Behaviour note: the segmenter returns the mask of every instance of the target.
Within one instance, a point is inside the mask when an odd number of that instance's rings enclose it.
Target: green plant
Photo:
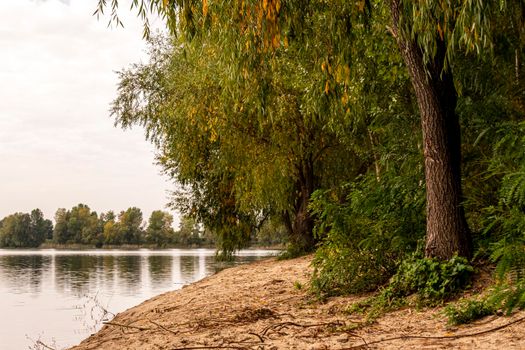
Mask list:
[[[402,298],[416,293],[418,305],[429,305],[438,303],[451,297],[468,285],[472,274],[475,271],[465,258],[456,256],[447,261],[440,261],[434,258],[417,258],[415,255],[410,258],[402,262],[397,272],[391,279],[389,284],[381,294],[387,299],[389,304],[394,303],[396,299]]]
[[[414,295],[417,307],[435,305],[450,298],[467,286],[474,270],[465,258],[455,256],[447,261],[440,261],[434,258],[422,258],[415,254],[400,264],[396,273],[385,287],[375,296],[364,300],[351,306],[346,312],[366,312],[368,321],[372,321],[384,312],[408,304],[408,297]]]
[[[418,239],[424,236],[424,192],[418,181],[418,172],[404,178],[391,173],[385,173],[379,183],[373,173],[341,188],[347,194],[342,201],[331,191],[319,191],[314,194],[310,208],[317,219],[316,235],[322,240],[313,260],[314,271],[311,286],[313,292],[320,297],[375,290],[379,286],[385,283],[394,274],[399,263],[405,256],[416,248]]]
[[[294,284],[294,288],[297,290],[302,290],[304,287],[302,283],[298,281],[295,281]]]
[[[466,324],[481,318],[496,313],[496,307],[491,303],[485,299],[481,300],[465,300],[456,304],[450,304],[445,307],[444,312],[448,319],[448,324],[455,325]]]

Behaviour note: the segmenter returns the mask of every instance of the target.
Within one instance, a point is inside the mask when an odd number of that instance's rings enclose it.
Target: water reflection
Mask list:
[[[51,263],[51,258],[47,256],[41,256],[30,255],[26,256],[0,256],[0,273],[4,281],[7,285],[11,292],[16,294],[27,293],[35,295],[41,292],[41,289],[43,274],[45,270],[49,270]]]
[[[140,286],[142,279],[141,272],[141,268],[142,256],[117,256],[115,262],[115,266],[116,274],[118,279],[118,283],[121,287],[123,293],[130,295],[136,294],[140,288]]]
[[[206,249],[182,250],[86,251],[30,250],[0,250],[0,308],[3,312],[3,316],[0,320],[0,348],[13,349],[26,348],[32,345],[28,338],[36,339],[44,333],[44,339],[55,339],[60,347],[73,345],[100,328],[105,309],[116,314],[157,294],[176,289],[232,265],[215,261],[215,251]],[[240,254],[235,264],[249,262],[271,254],[276,251],[248,251]]]
[[[149,268],[149,274],[151,281],[153,285],[161,284],[163,285],[167,284],[171,284],[172,280],[173,258],[172,256],[153,255],[147,257],[147,264]]]
[[[55,288],[62,293],[67,292],[72,292],[79,295],[89,292],[90,286],[96,283],[97,273],[100,269],[99,267],[101,264],[100,257],[87,255],[53,255],[55,270]]]

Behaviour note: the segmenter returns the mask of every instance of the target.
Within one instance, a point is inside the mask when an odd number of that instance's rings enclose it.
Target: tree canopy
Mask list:
[[[316,249],[314,285],[322,291],[370,290],[387,281],[395,272],[406,273],[414,255],[425,257],[419,265],[428,269],[442,261],[464,263],[461,259],[484,256],[499,264],[500,278],[523,262],[523,201],[525,190],[523,152],[524,77],[525,1],[378,1],[206,0],[174,1],[136,0],[134,6],[145,21],[145,34],[149,37],[147,17],[152,14],[166,18],[169,37],[151,39],[151,61],[120,72],[119,93],[112,110],[118,125],[125,127],[138,124],[145,127],[147,138],[157,145],[159,163],[169,175],[183,186],[171,202],[215,233],[223,251],[230,252],[242,246],[264,224],[270,222],[285,226],[289,242],[298,252]],[[118,19],[118,0],[111,1],[112,21]],[[108,6],[100,1],[99,14]],[[513,290],[525,296],[525,287]]]

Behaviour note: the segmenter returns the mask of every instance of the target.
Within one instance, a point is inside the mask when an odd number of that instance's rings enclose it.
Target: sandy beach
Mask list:
[[[311,256],[286,261],[268,260],[224,270],[214,275],[178,290],[157,296],[139,305],[119,314],[99,331],[71,349],[76,350],[101,349],[256,349],[266,350],[287,349],[306,349],[311,350],[336,349],[525,349],[525,329],[520,319],[525,316],[525,312],[520,312],[508,317],[490,316],[472,324],[458,327],[448,327],[441,308],[418,310],[407,308],[384,315],[373,324],[355,328],[363,321],[362,316],[345,312],[350,305],[365,296],[351,296],[331,298],[322,303],[313,299],[306,290],[311,270]]]

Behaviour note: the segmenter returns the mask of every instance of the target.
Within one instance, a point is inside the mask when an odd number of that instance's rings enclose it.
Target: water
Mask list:
[[[176,289],[212,274],[226,266],[215,261],[215,251],[210,249],[132,250],[94,250],[84,251],[46,250],[0,250],[0,349],[33,349],[38,340],[58,350],[77,344],[83,339],[100,329],[103,320],[111,319],[113,315],[161,293]],[[249,262],[277,253],[270,250],[251,250],[239,252],[236,264]]]

